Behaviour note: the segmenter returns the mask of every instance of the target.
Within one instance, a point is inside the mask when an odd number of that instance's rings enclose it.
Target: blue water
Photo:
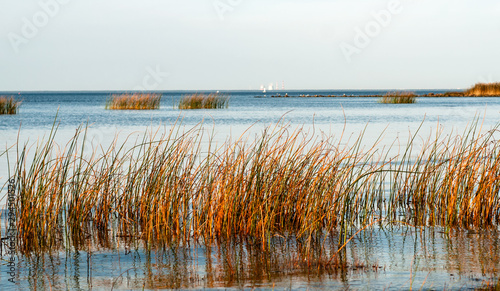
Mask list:
[[[228,110],[207,110],[181,111],[176,108],[180,97],[192,92],[162,92],[161,110],[151,111],[112,111],[103,109],[105,102],[111,93],[102,92],[90,93],[81,92],[75,93],[22,93],[16,97],[24,101],[18,115],[0,117],[0,130],[17,130],[20,124],[27,129],[51,128],[57,113],[61,126],[75,127],[84,122],[94,123],[99,126],[148,126],[152,124],[172,123],[182,116],[184,124],[195,124],[203,120],[213,122],[218,125],[241,125],[248,126],[256,122],[267,123],[276,123],[284,114],[287,120],[297,124],[333,124],[344,123],[344,113],[349,123],[374,123],[421,122],[425,116],[429,122],[436,122],[440,117],[442,122],[459,122],[469,118],[477,113],[483,114],[485,109],[500,106],[498,98],[419,98],[417,104],[390,105],[377,103],[377,98],[353,98],[347,97],[325,98],[273,98],[258,91],[237,91],[225,93],[231,96]],[[383,94],[385,91],[286,91],[290,95],[315,94],[358,95]],[[268,96],[265,98],[255,98],[255,96]],[[424,94],[430,91],[416,91]],[[446,90],[436,90],[433,92],[441,92]]]
[[[426,229],[398,228],[391,229],[377,229],[360,232],[350,243],[343,254],[351,265],[345,269],[318,272],[314,268],[302,271],[292,265],[297,262],[289,258],[296,254],[293,245],[287,250],[278,246],[267,252],[260,251],[260,247],[252,249],[239,245],[220,248],[214,245],[210,250],[200,247],[186,249],[153,251],[149,253],[136,245],[116,240],[117,246],[114,250],[72,250],[65,252],[56,252],[40,257],[20,257],[16,264],[15,285],[9,282],[5,264],[0,265],[0,289],[5,290],[46,290],[52,288],[56,290],[111,290],[158,290],[178,288],[214,289],[237,288],[287,289],[302,290],[312,289],[395,290],[421,289],[428,290],[470,290],[486,284],[498,282],[500,235],[499,231],[486,231],[482,233],[467,231],[452,231],[448,233],[443,229],[435,228]]]
[[[259,278],[250,276],[255,269],[249,257],[241,262],[242,273],[234,279],[223,260],[217,257],[215,250],[209,254],[203,249],[192,250],[188,255],[167,254],[159,261],[139,248],[133,253],[122,244],[113,250],[99,248],[91,253],[73,250],[45,256],[36,260],[17,256],[16,285],[8,281],[6,255],[1,256],[4,261],[0,266],[0,290],[47,289],[108,290],[113,286],[123,289],[166,289],[174,287],[215,288],[259,288],[324,289],[335,288],[400,290],[409,288],[454,289],[472,288],[491,280],[498,280],[500,237],[497,230],[475,233],[460,231],[450,234],[440,229],[426,229],[423,235],[417,229],[391,231],[380,230],[359,236],[349,245],[346,254],[350,262],[359,261],[371,270],[349,270],[334,274],[310,275],[291,272],[284,274],[272,267],[267,275]],[[344,132],[355,135],[366,128],[364,141],[369,145],[383,133],[385,142],[379,145],[391,144],[397,137],[403,141],[420,127],[423,137],[441,127],[446,132],[464,130],[476,117],[486,130],[500,123],[500,98],[418,98],[417,104],[379,104],[377,98],[353,97],[313,98],[271,98],[276,92],[264,94],[258,91],[240,91],[222,92],[230,95],[229,108],[219,110],[179,110],[176,105],[182,96],[194,92],[180,91],[163,93],[161,109],[152,111],[113,111],[104,109],[105,100],[114,92],[44,92],[0,93],[0,95],[14,95],[23,101],[19,115],[0,115],[0,154],[19,139],[20,144],[34,142],[48,133],[55,121],[60,126],[56,141],[64,144],[82,123],[92,124],[89,133],[95,143],[109,143],[117,133],[143,132],[148,129],[180,123],[188,127],[203,123],[214,130],[217,141],[223,142],[229,136],[237,136],[251,127],[257,132],[282,120],[294,126],[340,135]],[[278,91],[282,95],[361,95],[383,94],[387,91],[347,91]],[[4,185],[9,174],[5,153],[0,159],[0,185]],[[448,90],[415,91],[420,94],[444,92]],[[6,193],[5,186],[0,193],[3,197]],[[2,228],[6,221],[2,215]]]

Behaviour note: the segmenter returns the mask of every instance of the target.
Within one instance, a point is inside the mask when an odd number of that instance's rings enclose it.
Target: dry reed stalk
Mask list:
[[[487,96],[485,97],[492,96],[500,96],[500,82],[496,82],[498,83],[478,83],[476,84],[472,87],[465,91],[465,96],[480,97]]]
[[[229,97],[218,93],[214,93],[206,95],[199,93],[183,96],[179,103],[179,109],[220,109],[228,107]]]
[[[135,93],[133,94],[128,94],[112,95],[106,102],[105,109],[116,110],[148,110],[159,109],[162,95],[158,94]]]
[[[338,150],[333,147],[331,140],[317,142],[300,130],[291,133],[281,129],[274,132],[266,133],[248,147],[244,144],[232,143],[218,155],[219,159],[207,173],[213,173],[205,193],[201,192],[196,209],[200,210],[198,217],[206,217],[205,222],[201,218],[197,219],[204,227],[203,232],[211,235],[211,240],[220,238],[227,240],[240,235],[257,238],[264,247],[268,239],[276,234],[285,235],[293,235],[298,238],[314,236],[326,230],[335,230],[340,222],[350,226],[358,216],[346,212],[371,214],[369,207],[369,200],[358,197],[362,193],[366,194],[374,189],[371,184],[373,177],[369,175],[358,177],[364,170],[375,173],[376,165],[368,163],[367,155],[359,153],[353,157],[351,149]],[[352,200],[359,203],[347,206]]]
[[[0,115],[4,115],[4,114],[8,115],[12,115],[17,114],[20,106],[22,102],[20,101],[15,100],[14,97],[12,97],[0,96]]]
[[[417,95],[415,93],[411,92],[401,92],[398,91],[394,92],[386,93],[379,101],[380,103],[391,104],[403,104],[416,103],[416,99]]]
[[[449,227],[485,227],[498,225],[500,216],[500,143],[494,139],[495,129],[486,134],[475,123],[461,135],[442,137],[438,134],[428,138],[420,152],[415,156],[413,149],[417,135],[413,136],[403,154],[394,156],[378,148],[376,142],[370,147],[363,147],[363,132],[354,142],[337,140],[330,136],[316,136],[299,128],[290,132],[289,126],[281,124],[265,130],[260,137],[250,141],[243,136],[216,148],[210,145],[207,154],[201,154],[203,132],[199,126],[182,133],[176,124],[168,133],[148,132],[129,149],[115,140],[109,147],[84,156],[85,129],[81,127],[63,148],[54,144],[55,127],[46,141],[39,142],[32,159],[27,160],[29,148],[25,146],[18,150],[16,173],[19,197],[19,243],[24,254],[71,247],[83,248],[89,237],[105,248],[115,236],[132,237],[143,241],[148,249],[164,246],[185,246],[202,241],[206,245],[243,239],[259,245],[264,251],[276,235],[309,243],[322,239],[326,234],[338,232],[340,245],[345,244],[355,229],[369,225],[381,219],[390,222],[401,221],[416,226],[437,225]]]
[[[434,140],[429,140],[424,146],[416,160],[412,162],[408,157],[395,172],[402,173],[405,166],[405,175],[395,179],[403,183],[391,193],[391,210],[392,218],[396,217],[396,209],[407,214],[406,222],[416,225],[440,225],[448,227],[485,227],[498,224],[500,204],[498,192],[500,188],[500,169],[499,142],[494,139],[496,128],[483,135],[475,122],[463,135],[441,139],[437,136]]]

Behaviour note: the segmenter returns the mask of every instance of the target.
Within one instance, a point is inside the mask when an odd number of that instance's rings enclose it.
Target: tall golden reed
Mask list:
[[[116,110],[148,110],[159,109],[162,95],[161,94],[137,93],[132,94],[122,94],[118,95],[116,94],[112,95],[106,102],[105,109]]]
[[[267,250],[274,237],[293,238],[304,242],[320,241],[327,235],[337,233],[340,245],[347,243],[354,230],[382,221],[422,226],[437,225],[452,228],[483,228],[498,225],[500,217],[500,143],[493,138],[496,128],[485,134],[476,123],[461,135],[429,138],[419,153],[413,153],[415,135],[400,155],[390,156],[388,151],[377,149],[376,145],[363,147],[362,133],[356,140],[348,142],[329,136],[314,136],[300,128],[293,130],[282,124],[266,129],[259,138],[251,141],[241,138],[216,147],[209,143],[208,151],[202,149],[204,131],[199,126],[181,133],[181,126],[175,126],[168,132],[149,132],[130,149],[115,141],[109,147],[85,156],[82,146],[86,137],[86,128],[79,128],[72,139],[63,147],[54,143],[56,127],[45,142],[38,143],[33,158],[27,161],[29,146],[19,147],[15,175],[18,181],[18,224],[20,249],[25,253],[40,252],[70,246],[84,247],[87,239],[93,236],[103,247],[112,235],[140,239],[149,248],[234,241],[242,238]]]
[[[495,82],[497,83],[478,83],[476,84],[472,87],[465,91],[465,96],[481,97],[483,96],[487,97],[489,96],[493,96],[500,97],[500,82]]]
[[[194,94],[183,96],[179,103],[179,109],[218,109],[227,108],[229,101],[229,97],[225,95],[218,93],[212,93],[207,95],[205,94],[197,93]]]
[[[416,103],[416,99],[417,95],[415,93],[411,92],[401,92],[397,91],[395,92],[391,92],[387,93],[383,96],[381,98],[379,101],[380,103],[391,104],[405,104]]]
[[[20,101],[15,100],[15,98],[13,97],[0,96],[0,115],[12,115],[17,114],[20,106],[22,102]]]

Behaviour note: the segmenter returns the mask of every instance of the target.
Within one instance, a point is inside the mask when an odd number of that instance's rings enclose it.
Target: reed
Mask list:
[[[465,91],[465,96],[480,97],[487,96],[485,97],[496,96],[500,96],[500,82],[495,82],[497,83],[478,83],[473,86]]]
[[[416,159],[412,158],[412,147],[408,148],[398,167],[392,168],[396,174],[394,179],[395,183],[391,192],[391,208],[389,212],[393,220],[402,220],[412,225],[427,226],[444,226],[448,228],[482,228],[497,225],[500,221],[500,198],[498,194],[500,189],[500,181],[497,177],[500,173],[500,141],[493,138],[498,126],[486,133],[481,133],[481,127],[476,122],[461,135],[451,136],[441,138],[439,132],[434,139],[428,138]],[[404,214],[398,217],[397,213]]]
[[[179,103],[179,109],[220,109],[228,107],[229,97],[218,93],[214,93],[206,95],[199,93],[183,96]]]
[[[136,94],[124,94],[116,95],[118,94],[111,95],[106,102],[105,109],[114,110],[148,110],[159,109],[162,95],[158,94],[134,93]]]
[[[379,101],[380,103],[389,104],[405,104],[416,103],[416,99],[417,95],[415,93],[411,92],[403,92],[397,91],[395,92],[391,92],[387,93],[383,96],[381,98]]]
[[[7,115],[12,115],[17,114],[20,106],[22,102],[20,101],[15,100],[15,98],[13,97],[0,96],[0,115],[6,114]]]
[[[343,247],[355,231],[380,223],[402,223],[421,226],[444,226],[448,228],[483,228],[497,226],[500,221],[500,142],[494,139],[496,128],[485,134],[476,122],[462,134],[429,137],[420,152],[414,153],[416,134],[408,142],[408,147],[398,156],[389,156],[389,150],[377,149],[377,142],[368,147],[363,144],[363,132],[354,140],[336,139],[332,136],[316,136],[300,128],[291,130],[289,125],[281,124],[266,129],[259,137],[250,140],[243,136],[217,147],[208,141],[208,149],[202,149],[204,133],[200,126],[184,131],[177,125],[167,132],[149,131],[129,149],[115,140],[110,146],[85,156],[83,146],[86,136],[86,128],[79,128],[72,139],[63,146],[55,145],[56,126],[45,142],[39,142],[33,155],[28,155],[29,146],[19,147],[16,164],[19,218],[18,223],[20,250],[26,254],[71,247],[84,248],[90,237],[105,248],[113,237],[124,237],[142,241],[146,249],[220,243],[244,240],[267,251],[273,238],[280,237],[302,242],[307,246],[334,234]],[[327,268],[333,261],[326,261],[320,265]]]

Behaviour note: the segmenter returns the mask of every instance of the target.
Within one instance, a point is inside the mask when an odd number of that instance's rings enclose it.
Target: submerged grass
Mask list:
[[[335,234],[340,245],[348,244],[350,235],[358,229],[381,223],[395,222],[418,226],[438,225],[450,228],[486,228],[500,223],[500,142],[493,138],[496,128],[484,135],[476,122],[462,135],[430,138],[418,154],[413,153],[415,135],[401,155],[390,157],[388,151],[377,149],[376,144],[367,148],[362,146],[362,134],[354,141],[349,142],[329,136],[316,136],[299,128],[293,130],[282,124],[267,128],[261,136],[251,141],[242,137],[217,147],[209,143],[208,153],[202,150],[203,130],[199,126],[182,133],[177,125],[167,132],[149,132],[130,149],[116,141],[107,147],[84,156],[85,128],[79,128],[72,139],[63,147],[54,143],[56,127],[46,141],[38,144],[33,157],[28,161],[28,146],[19,148],[16,165],[19,248],[25,254],[69,247],[84,248],[89,237],[94,237],[104,247],[112,236],[143,240],[147,249],[165,246],[187,246],[200,243],[209,246],[214,243],[244,240],[265,250],[273,238],[280,237],[303,242],[306,246]],[[333,262],[322,262],[323,268]]]
[[[110,96],[106,102],[105,109],[116,110],[151,110],[160,108],[160,103],[162,95],[158,94],[134,93],[136,94],[124,94],[114,95]]]
[[[197,93],[194,94],[183,96],[179,103],[179,109],[220,109],[228,107],[229,97],[218,93],[214,93],[206,95],[206,94]]]
[[[4,114],[8,115],[12,115],[17,114],[18,111],[22,101],[18,101],[13,97],[0,96],[0,115],[4,115]]]
[[[500,96],[500,82],[495,82],[497,83],[478,83],[476,84],[472,87],[465,91],[465,96],[481,97],[484,96]]]
[[[403,92],[397,91],[395,92],[390,92],[381,97],[379,101],[380,103],[391,104],[403,104],[416,103],[416,100],[417,96],[415,93],[411,92]]]

